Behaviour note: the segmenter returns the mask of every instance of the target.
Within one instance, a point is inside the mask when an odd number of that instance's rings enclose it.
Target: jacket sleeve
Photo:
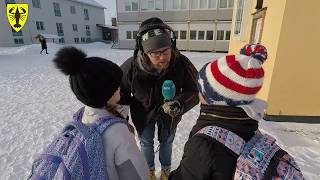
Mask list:
[[[182,113],[185,113],[191,109],[199,103],[198,90],[197,86],[198,72],[197,70],[187,57],[180,55],[181,56],[182,56],[181,60],[185,62],[181,63],[185,66],[185,72],[184,81],[182,89],[182,93],[178,95],[175,99],[182,103],[184,108],[184,112]]]
[[[132,61],[134,60],[132,56],[131,58],[128,59],[120,66],[123,72],[123,76],[120,85],[120,100],[119,104],[124,105],[130,105],[131,95],[131,90],[132,72],[132,68],[133,70],[132,63],[133,65]]]
[[[127,125],[120,123],[114,125],[108,129],[107,133],[109,133],[109,138],[108,136],[109,143],[106,145],[110,145],[114,151],[114,161],[110,161],[114,163],[119,180],[147,180],[148,178],[149,172],[147,164],[144,158],[137,145],[133,134],[129,132]]]

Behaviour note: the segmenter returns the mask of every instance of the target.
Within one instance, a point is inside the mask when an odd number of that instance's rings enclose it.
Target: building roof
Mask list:
[[[118,28],[118,27],[110,25],[104,24],[98,24],[95,26],[109,29],[112,29],[117,30]]]
[[[77,2],[88,5],[100,8],[107,9],[107,8],[102,5],[94,0],[69,0],[72,1]]]

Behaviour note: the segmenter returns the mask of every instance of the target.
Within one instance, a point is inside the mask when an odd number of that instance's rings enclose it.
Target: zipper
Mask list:
[[[244,118],[236,117],[230,117],[217,115],[210,113],[201,112],[200,115],[209,116],[222,119],[226,119],[237,120],[249,120],[252,118],[248,117]]]

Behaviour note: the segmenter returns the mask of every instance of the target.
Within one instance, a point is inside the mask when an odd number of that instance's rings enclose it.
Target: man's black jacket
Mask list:
[[[130,105],[131,118],[136,128],[137,132],[141,135],[144,129],[150,120],[155,120],[163,122],[171,122],[163,124],[171,127],[165,127],[166,129],[175,128],[181,119],[181,115],[173,119],[168,115],[164,114],[161,107],[164,102],[164,99],[162,95],[162,85],[165,80],[172,80],[176,87],[176,94],[174,99],[179,101],[184,108],[183,114],[199,103],[197,86],[196,82],[198,76],[198,72],[188,58],[178,52],[172,51],[172,56],[169,67],[165,70],[161,72],[154,71],[146,62],[148,60],[143,56],[139,56],[135,59],[132,57],[127,60],[120,66],[123,71],[123,78],[120,86],[121,90],[121,97],[120,104],[126,105]]]

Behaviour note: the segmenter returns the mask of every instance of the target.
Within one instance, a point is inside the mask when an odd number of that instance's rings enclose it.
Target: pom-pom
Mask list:
[[[267,58],[267,50],[263,45],[257,44],[247,44],[240,50],[240,54],[246,55],[258,60],[262,63],[264,63]]]
[[[79,70],[79,69],[83,63],[84,64],[86,60],[85,59],[87,55],[82,51],[81,50],[74,47],[65,47],[61,49],[56,53],[56,57],[53,60],[55,64],[56,67],[61,70],[64,74],[69,75],[76,74]]]

